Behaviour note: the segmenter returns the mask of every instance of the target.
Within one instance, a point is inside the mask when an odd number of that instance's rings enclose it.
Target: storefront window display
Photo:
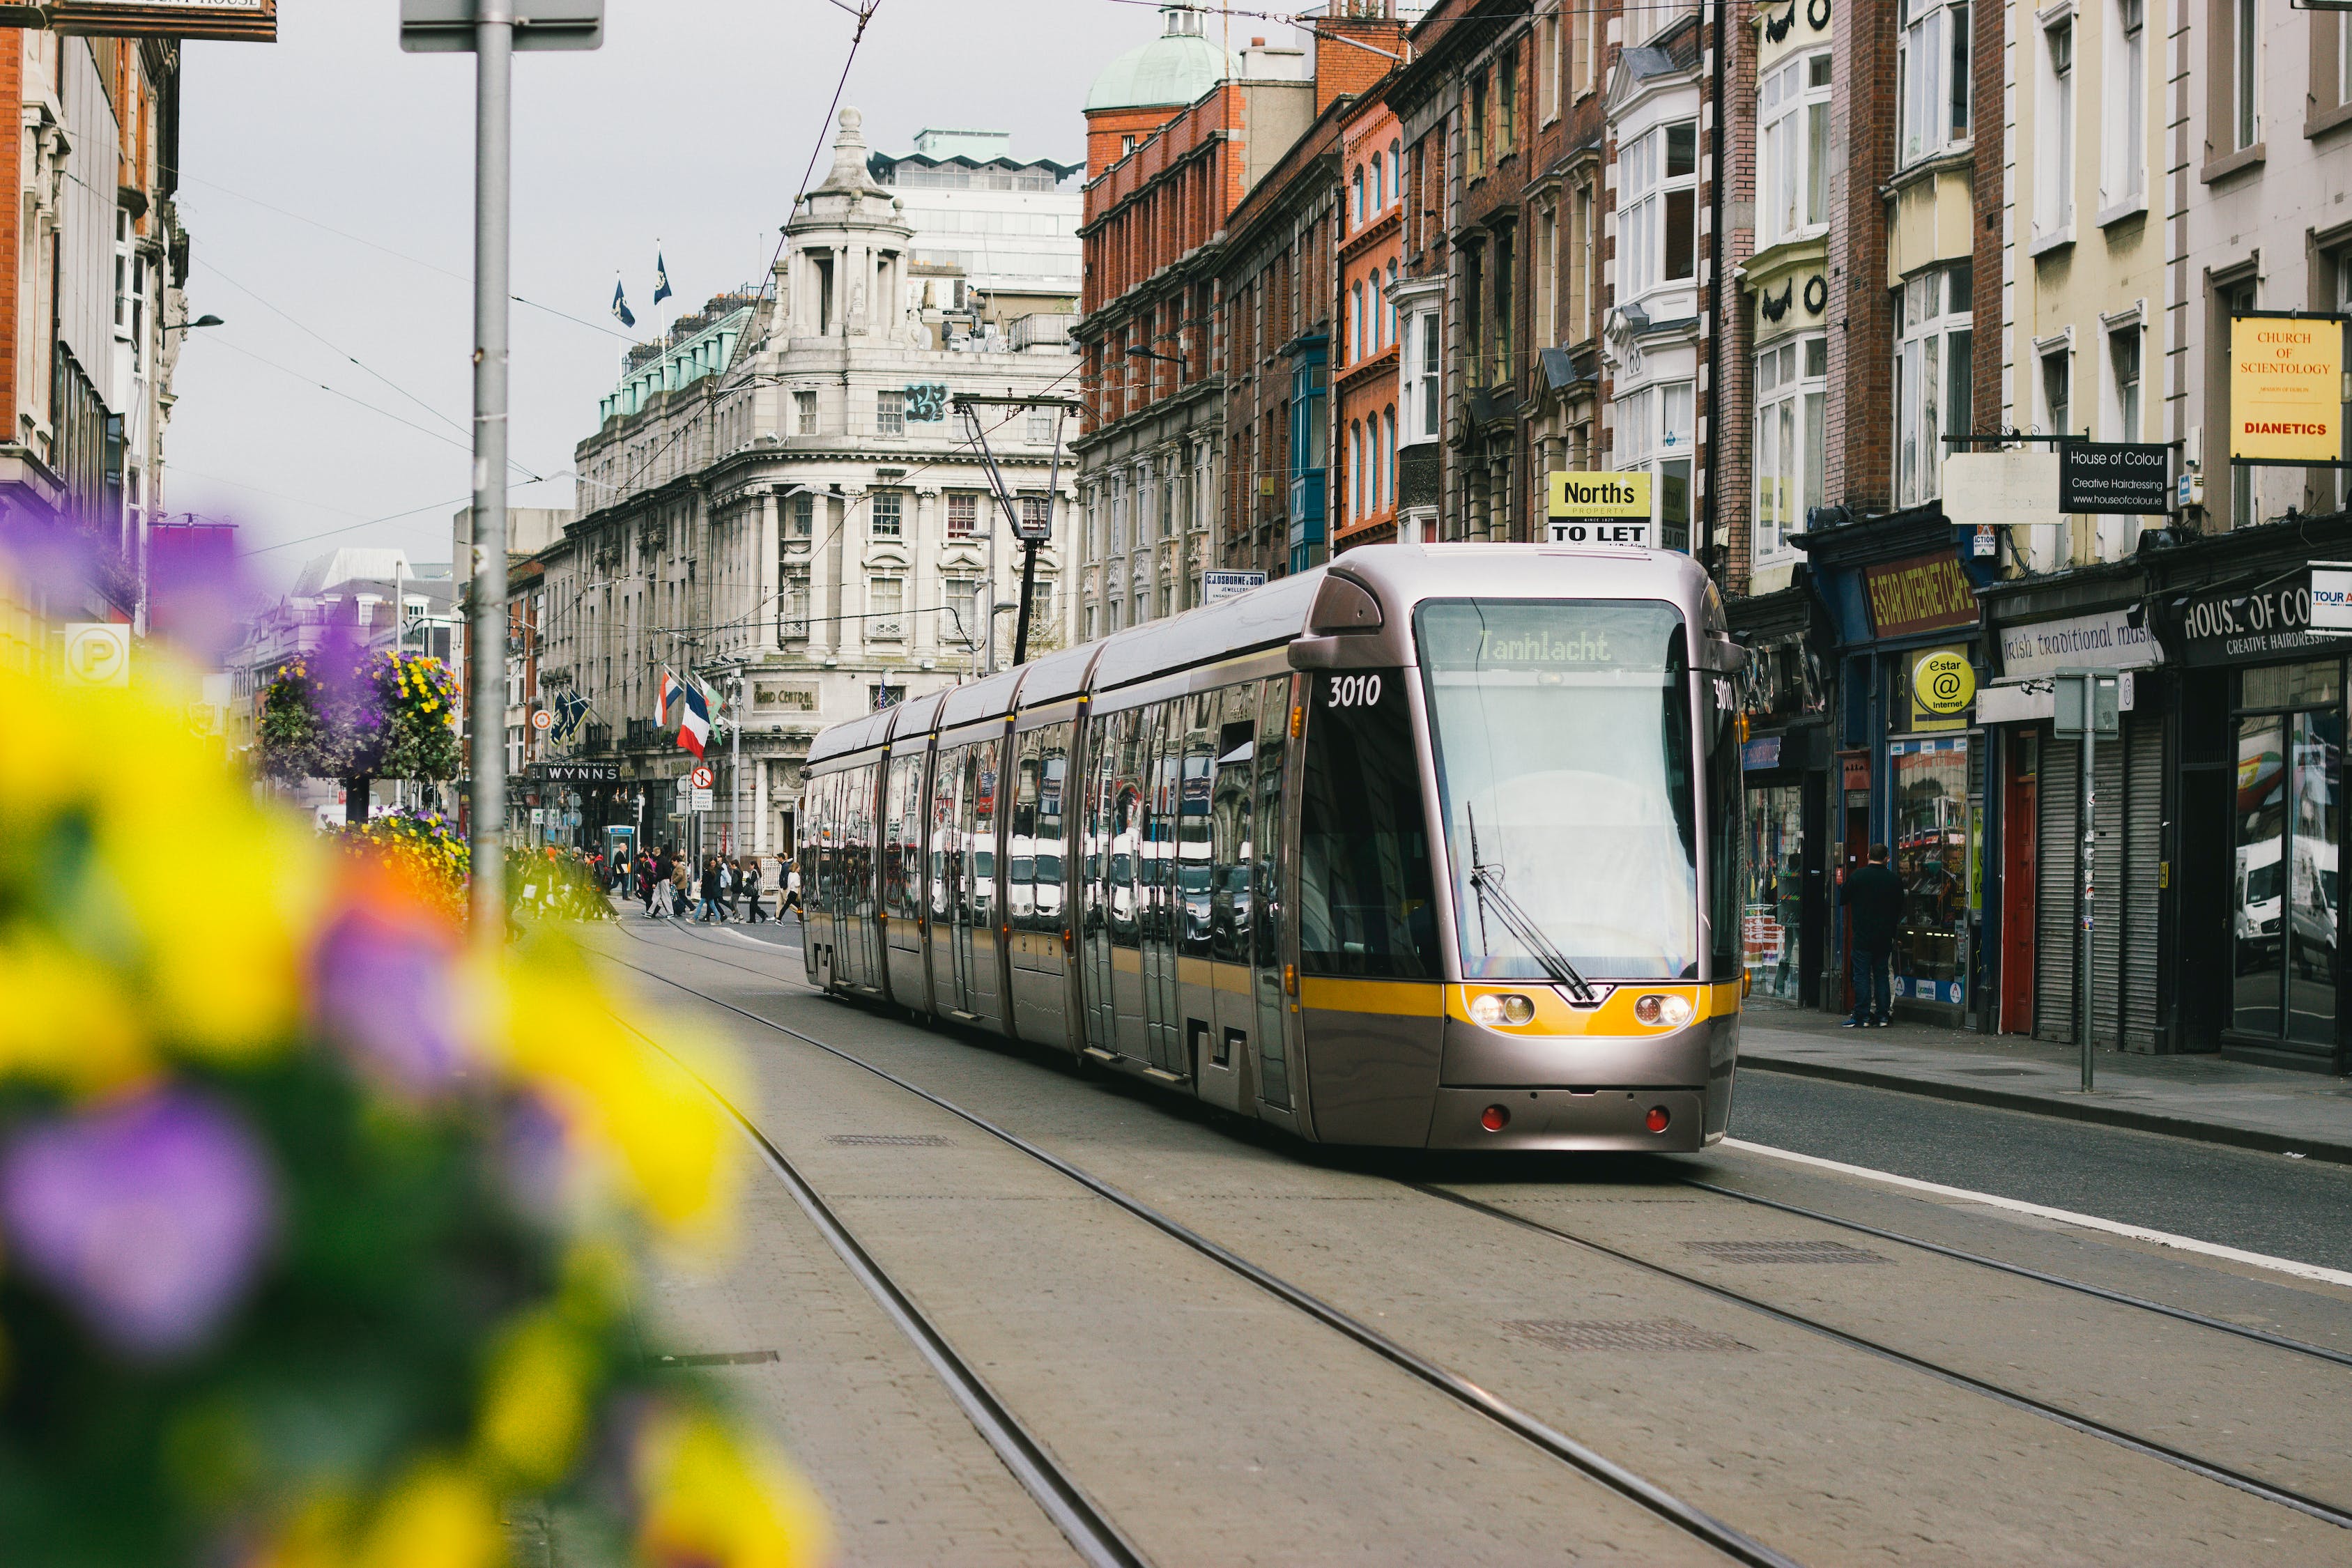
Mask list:
[[[2332,1044],[2336,1033],[2336,950],[2342,806],[2337,788],[2345,736],[2339,664],[2327,662],[2245,671],[2234,728],[2236,767],[2233,816],[2231,1028],[2241,1034],[2318,1047]]]
[[[1967,1002],[1969,878],[1976,825],[1969,800],[1968,738],[1891,741],[1889,752],[1894,795],[1894,865],[1906,893],[1894,951],[1894,991],[1896,997],[1960,1006]]]
[[[1743,961],[1755,995],[1796,1002],[1800,995],[1800,947],[1803,884],[1801,787],[1791,785],[1752,789],[1748,793],[1748,893],[1743,913]]]

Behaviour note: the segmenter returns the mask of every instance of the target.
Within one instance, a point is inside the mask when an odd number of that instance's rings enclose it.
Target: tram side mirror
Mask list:
[[[1352,579],[1328,574],[1317,595],[1308,618],[1307,628],[1311,634],[1325,636],[1376,631],[1384,624],[1379,603],[1368,590]]]

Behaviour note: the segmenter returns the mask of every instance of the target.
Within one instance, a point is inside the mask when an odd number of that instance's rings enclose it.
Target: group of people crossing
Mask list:
[[[769,893],[760,856],[704,856],[698,868],[689,857],[676,855],[666,845],[656,851],[640,852],[630,869],[634,886],[616,878],[615,892],[634,892],[649,918],[688,920],[706,923],[725,923],[742,918],[751,924],[801,911],[800,872],[788,858],[778,857],[781,877],[775,914],[771,917],[766,902]]]

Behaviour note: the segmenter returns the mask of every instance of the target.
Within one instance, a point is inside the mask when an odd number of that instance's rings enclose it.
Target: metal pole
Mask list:
[[[2078,1034],[2082,1092],[2093,1092],[2095,1075],[2092,1015],[2095,934],[2095,749],[2097,677],[2084,679],[2083,710],[2084,721],[2081,743],[2080,834],[2081,873],[2080,916],[2077,939]]]
[[[472,693],[471,907],[476,941],[496,951],[504,947],[506,911],[502,856],[506,809],[504,715],[507,595],[508,313],[510,202],[512,0],[477,0],[475,45],[478,63],[478,114],[476,249],[475,452],[471,521],[474,663]]]
[[[740,736],[743,707],[743,670],[739,665],[734,677],[733,710],[730,713],[730,735],[731,852],[739,859],[743,852],[741,813],[742,799]]]

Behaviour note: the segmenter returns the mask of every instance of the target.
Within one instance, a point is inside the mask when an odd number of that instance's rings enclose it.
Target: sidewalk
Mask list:
[[[2082,1095],[2077,1048],[2012,1036],[1987,1036],[1898,1022],[1887,1029],[1845,1030],[1838,1016],[1751,999],[1743,1016],[1740,1053],[1742,1066],[2162,1133],[2255,1150],[2352,1163],[2352,1080],[2229,1062],[2211,1055],[2144,1056],[2103,1049],[2095,1055],[2095,1091]]]

